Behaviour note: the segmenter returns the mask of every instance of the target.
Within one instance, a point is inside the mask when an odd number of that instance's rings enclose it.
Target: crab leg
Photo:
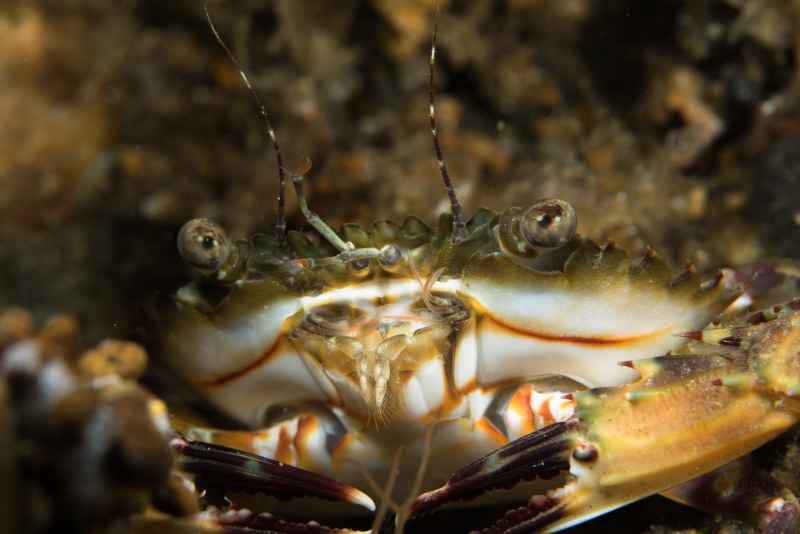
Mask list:
[[[661,492],[717,468],[768,441],[797,422],[800,412],[795,398],[800,380],[800,362],[796,361],[800,346],[800,315],[796,314],[751,328],[741,339],[738,351],[719,355],[660,357],[631,364],[642,376],[637,382],[620,388],[601,388],[575,393],[576,416],[518,439],[457,472],[443,487],[419,496],[413,509],[418,513],[431,511],[449,502],[471,498],[491,488],[508,487],[525,479],[566,479],[566,483],[532,497],[527,506],[513,511],[486,532],[528,532],[565,528],[648,495]]]
[[[796,497],[780,482],[767,473],[754,467],[751,456],[747,455],[706,474],[663,492],[663,495],[678,502],[712,513],[741,518],[757,527],[759,532],[772,533],[785,533],[796,532],[800,526],[800,508]]]

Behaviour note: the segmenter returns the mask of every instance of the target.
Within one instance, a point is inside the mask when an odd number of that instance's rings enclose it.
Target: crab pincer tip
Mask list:
[[[169,445],[173,450],[174,452],[179,453],[183,452],[189,445],[187,441],[181,436],[176,435],[170,439]]]
[[[416,498],[411,507],[411,515],[414,516],[425,513],[435,508],[441,503],[446,502],[447,496],[447,485],[421,494]]]
[[[350,488],[349,492],[347,493],[346,497],[348,501],[354,504],[365,508],[371,512],[375,512],[376,508],[374,501],[365,493],[355,488]]]

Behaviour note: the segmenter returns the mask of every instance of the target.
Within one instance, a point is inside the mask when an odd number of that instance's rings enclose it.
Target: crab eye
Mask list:
[[[561,247],[571,240],[575,236],[577,224],[577,216],[573,207],[565,201],[557,199],[545,199],[534,204],[522,214],[520,229],[524,238],[530,245],[550,248]]]
[[[369,274],[370,261],[366,258],[362,258],[349,262],[348,266],[351,272],[355,275],[361,277],[365,276]]]
[[[191,220],[184,224],[178,235],[177,242],[179,253],[187,264],[201,272],[208,274],[215,272],[224,266],[230,257],[233,247],[225,232],[220,225],[208,219],[201,218]]]
[[[402,258],[402,252],[395,244],[388,244],[381,249],[378,258],[378,260],[381,266],[387,269],[396,266]]]

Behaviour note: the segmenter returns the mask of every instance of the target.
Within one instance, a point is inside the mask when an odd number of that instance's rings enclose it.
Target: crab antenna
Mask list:
[[[436,47],[438,32],[438,26],[439,6],[437,1],[435,9],[433,34],[431,46],[429,69],[429,114],[432,137],[435,154],[442,178],[450,200],[453,220],[452,242],[457,243],[464,239],[466,232],[465,224],[463,219],[462,208],[457,198],[443,155],[438,136],[435,109],[435,65]]]
[[[269,138],[275,150],[279,182],[278,209],[275,227],[275,231],[277,236],[280,241],[284,241],[286,237],[285,204],[285,195],[286,181],[283,163],[278,141],[267,111],[258,94],[253,87],[243,66],[238,60],[226,44],[217,30],[212,20],[208,7],[208,2],[206,1],[203,6],[206,18],[211,30],[217,41],[226,53],[231,61],[237,68],[244,84],[251,94],[257,105],[260,113],[266,125]]]

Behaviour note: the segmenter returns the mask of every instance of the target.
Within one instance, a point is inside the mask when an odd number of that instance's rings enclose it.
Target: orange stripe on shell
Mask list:
[[[537,429],[534,418],[534,414],[531,408],[531,399],[532,385],[524,385],[519,387],[510,400],[507,406],[506,410],[512,414],[515,418],[514,425],[520,434],[523,435],[533,432]]]
[[[487,315],[485,319],[498,329],[502,329],[521,336],[537,339],[543,341],[557,343],[566,343],[579,345],[596,346],[619,346],[635,344],[650,340],[668,333],[671,329],[670,327],[664,328],[657,331],[639,335],[629,336],[599,337],[594,337],[570,335],[559,335],[526,330],[517,327],[504,322],[496,317]]]
[[[291,465],[295,465],[295,455],[292,446],[292,439],[285,425],[281,425],[279,434],[278,443],[275,454],[275,459],[281,462]]]
[[[475,424],[476,428],[498,444],[499,445],[505,445],[508,441],[507,437],[488,419],[485,417],[481,417]]]
[[[249,364],[232,372],[213,379],[195,382],[195,385],[202,387],[221,387],[226,385],[231,382],[238,380],[252,371],[265,364],[271,359],[279,353],[279,349],[282,344],[283,337],[282,335],[277,338],[275,343],[263,352],[261,356]]]
[[[298,464],[305,468],[309,468],[314,465],[313,458],[310,449],[310,438],[320,427],[319,421],[316,417],[309,415],[304,415],[299,418],[296,432],[294,440],[294,447],[297,454]]]

